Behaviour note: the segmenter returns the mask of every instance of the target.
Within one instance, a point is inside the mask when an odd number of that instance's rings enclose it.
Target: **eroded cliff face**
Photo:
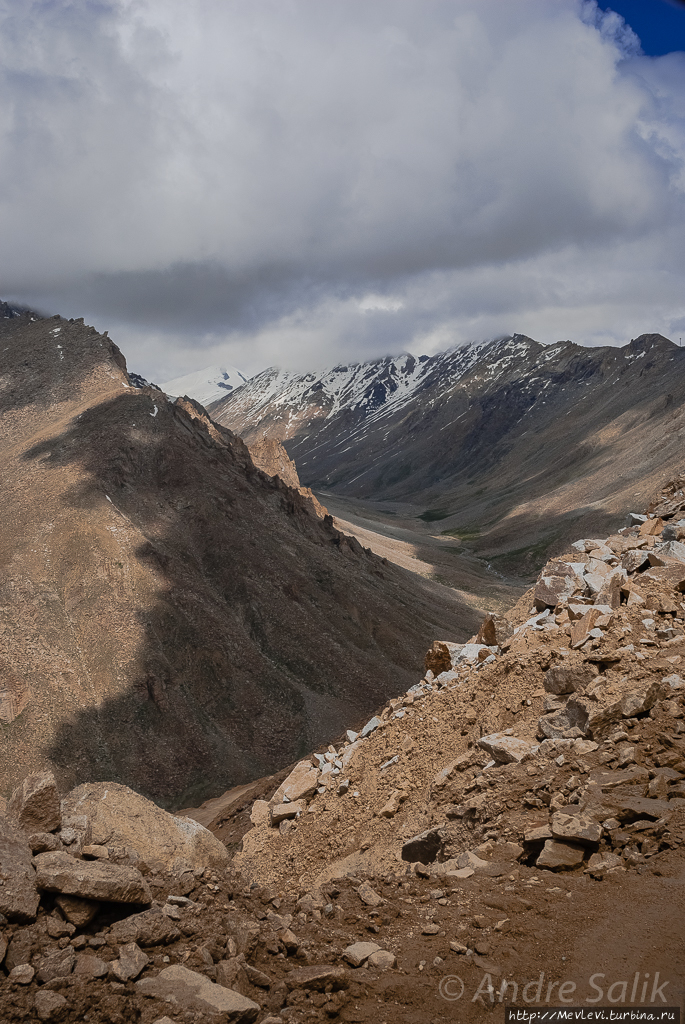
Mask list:
[[[126,783],[168,805],[188,803],[232,784],[275,770],[340,729],[340,722],[368,710],[413,677],[422,651],[435,633],[465,637],[478,617],[445,588],[418,581],[373,556],[315,515],[310,500],[255,467],[243,442],[210,421],[202,407],[188,401],[170,402],[155,388],[131,388],[123,357],[111,340],[80,322],[25,314],[0,320],[0,460],[3,485],[0,512],[0,779],[6,792],[29,770],[51,766],[63,788],[87,779]]]

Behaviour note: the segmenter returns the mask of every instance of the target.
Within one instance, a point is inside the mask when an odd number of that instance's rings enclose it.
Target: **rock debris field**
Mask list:
[[[503,1020],[503,1005],[684,1006],[685,965],[685,681],[685,480],[673,480],[643,514],[610,538],[578,540],[564,557],[555,558],[506,617],[490,615],[468,644],[436,641],[427,653],[425,677],[336,744],[301,761],[205,828],[190,817],[176,817],[115,782],[86,783],[61,796],[49,770],[26,777],[0,815],[0,1017],[3,1021],[138,1022],[142,1024],[307,1021],[410,1022]]]

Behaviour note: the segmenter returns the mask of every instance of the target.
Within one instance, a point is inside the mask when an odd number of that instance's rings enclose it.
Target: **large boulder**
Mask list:
[[[62,825],[75,828],[83,844],[124,847],[135,850],[141,859],[151,868],[179,874],[188,871],[225,868],[229,862],[229,856],[223,844],[204,827],[193,819],[173,815],[129,788],[120,784],[99,782],[80,785],[66,796],[62,802]]]
[[[49,770],[28,775],[12,794],[7,807],[7,815],[19,825],[26,833],[52,832],[59,828],[61,823],[60,799],[54,775]]]
[[[135,868],[102,861],[91,861],[79,860],[62,851],[38,854],[34,859],[36,870],[36,886],[39,890],[79,897],[89,900],[139,904],[151,904],[152,898],[149,889],[141,873]]]
[[[7,819],[0,818],[0,884],[0,913],[11,921],[28,922],[35,920],[39,901],[35,873],[32,863],[31,852],[26,835],[15,825]]]

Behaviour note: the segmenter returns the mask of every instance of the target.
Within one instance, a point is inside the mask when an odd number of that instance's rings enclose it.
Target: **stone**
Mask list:
[[[583,616],[572,624],[570,638],[570,645],[572,649],[577,649],[585,643],[594,629],[606,615],[603,606],[590,606]],[[603,624],[608,626],[608,621]]]
[[[291,820],[299,816],[304,811],[304,804],[298,800],[297,802],[281,803],[271,806],[270,813],[271,825],[275,827],[284,821]]]
[[[58,939],[66,936],[70,937],[75,933],[76,929],[74,925],[66,921],[57,914],[54,914],[47,918],[47,929],[48,935],[52,938]]]
[[[439,933],[440,929],[438,925],[433,923],[429,923],[424,925],[422,929],[422,935],[436,935]]]
[[[382,949],[379,945],[373,942],[355,942],[344,949],[342,954],[343,958],[354,967],[359,967],[374,953]]]
[[[535,825],[524,830],[524,843],[535,843],[547,840],[552,838],[552,831],[548,824],[541,825]]]
[[[682,543],[676,540],[671,540],[664,544],[660,550],[660,554],[664,557],[676,560],[677,561],[683,563],[685,562],[685,544]]]
[[[10,921],[31,922],[35,920],[39,903],[39,896],[36,886],[36,878],[26,835],[12,822],[6,818],[0,818],[0,882],[0,913]]]
[[[406,800],[407,794],[401,790],[393,790],[387,801],[378,813],[381,817],[392,818],[397,813],[403,800]]]
[[[23,985],[27,985],[31,983],[35,975],[35,970],[29,963],[22,963],[15,967],[9,972],[8,981]]]
[[[264,989],[269,989],[271,986],[271,980],[268,975],[246,962],[244,968],[246,974],[251,984]]]
[[[559,665],[549,669],[544,675],[543,682],[544,689],[549,693],[560,695],[573,693],[586,687],[594,680],[595,674],[586,665]]]
[[[269,801],[271,807],[291,801],[295,802],[313,795],[317,788],[319,777],[319,770],[313,766],[310,761],[306,760],[299,763],[279,787]]]
[[[224,845],[207,829],[194,819],[172,815],[126,786],[108,782],[80,784],[62,800],[62,826],[75,828],[83,845],[99,845],[132,849],[150,867],[179,875],[184,872],[199,870],[223,870],[229,865],[230,857]]]
[[[436,677],[443,672],[452,669],[456,664],[462,649],[463,645],[454,643],[447,641],[435,641],[425,657],[425,670],[433,672]]]
[[[409,839],[403,844],[401,855],[403,861],[415,862],[419,861],[424,864],[430,864],[435,860],[442,846],[442,835],[439,829],[431,829]]]
[[[253,805],[251,810],[250,817],[252,824],[256,827],[270,823],[270,813],[268,801],[263,800],[256,800]]]
[[[109,963],[102,960],[94,954],[88,954],[84,953],[77,956],[73,974],[87,978],[104,978],[108,975],[110,967]]]
[[[60,800],[54,775],[49,770],[29,774],[12,794],[8,802],[7,816],[14,821],[24,830],[29,833],[44,832],[53,832],[61,826]]]
[[[149,958],[134,941],[120,947],[119,952],[119,958],[111,963],[110,967],[113,974],[118,980],[124,983],[137,977],[149,962]]]
[[[81,853],[83,857],[108,860],[109,858],[109,849],[105,846],[97,844],[90,844],[82,847]]]
[[[602,853],[604,854],[595,853],[589,859],[586,871],[594,877],[599,878],[603,877],[606,873],[618,870],[624,870],[622,858],[615,853]]]
[[[68,976],[72,972],[75,965],[76,957],[74,950],[70,945],[63,949],[59,949],[43,958],[36,964],[37,972],[37,979],[42,985],[56,978]]]
[[[57,992],[49,990],[40,990],[35,994],[34,1005],[37,1016],[40,1021],[57,1021],[63,1019],[66,1015],[68,1007],[66,998]]]
[[[62,849],[62,843],[58,836],[47,832],[36,832],[28,836],[28,843],[33,855],[44,852],[49,852]]]
[[[506,639],[513,635],[514,627],[506,618],[495,613],[489,613],[484,620],[477,635],[477,643],[491,647],[502,646]]]
[[[498,764],[520,763],[532,757],[538,748],[527,741],[502,733],[495,733],[481,738],[477,743],[481,748],[487,751]]]
[[[362,902],[368,906],[375,907],[383,903],[383,899],[367,882],[363,882],[358,889],[357,893]]]
[[[578,815],[571,815],[558,811],[552,815],[551,824],[551,829],[553,837],[560,840],[567,840],[584,845],[597,845],[602,837],[602,827],[591,819]]]
[[[289,990],[300,989],[298,988],[317,991],[325,991],[330,985],[332,990],[337,990],[347,987],[349,980],[348,970],[340,966],[322,964],[299,968],[289,972],[285,977],[285,982]],[[373,943],[356,945],[374,945]]]
[[[210,1014],[223,1014],[222,1020],[229,1024],[253,1024],[260,1012],[260,1006],[252,1000],[232,990],[215,983],[198,973],[179,965],[174,965],[164,969],[155,977],[145,978],[135,983],[137,991],[142,995],[168,1001],[180,1009]]]
[[[377,729],[382,724],[381,719],[375,716],[367,722],[360,732],[360,738],[365,738]]]
[[[226,960],[219,961],[216,965],[216,983],[227,989],[235,991],[245,996],[249,996],[252,990],[252,985],[246,972],[246,964],[243,956],[234,956]]]
[[[149,904],[153,900],[146,882],[138,869],[103,861],[89,861],[77,860],[65,852],[57,851],[37,855],[34,859],[36,870],[36,885],[39,890],[76,896],[88,899],[125,903]]]
[[[553,870],[576,867],[583,862],[585,847],[583,846],[552,839],[546,841],[542,851],[536,861],[536,866],[548,868]]]
[[[367,961],[367,966],[380,970],[386,970],[394,968],[397,962],[396,956],[391,952],[383,949],[371,954]]]
[[[113,938],[119,943],[136,943],[141,946],[150,946],[167,945],[180,937],[180,932],[171,919],[164,913],[164,909],[158,906],[154,906],[147,910],[127,917],[114,923],[111,930]]]
[[[550,739],[576,738],[584,736],[588,725],[589,714],[583,705],[571,698],[563,709],[541,716],[538,720],[538,734]]]
[[[100,907],[100,903],[93,900],[83,899],[79,897],[63,895],[59,894],[56,898],[55,902],[64,915],[67,921],[79,928],[84,928],[94,919]]]
[[[649,564],[648,555],[647,551],[643,550],[629,550],[621,557],[621,566],[629,573],[635,572],[644,566]]]
[[[27,928],[21,928],[16,931],[9,942],[5,958],[5,967],[9,972],[15,967],[30,962],[33,950],[34,940],[34,936],[32,930]]]
[[[561,602],[569,598],[580,589],[580,581],[573,563],[569,563],[559,560],[552,560],[545,565],[540,574],[534,590],[533,603],[539,613],[546,608],[553,608]]]
[[[285,947],[286,951],[289,955],[296,953],[300,946],[300,941],[290,928],[285,928],[277,932],[278,937]]]

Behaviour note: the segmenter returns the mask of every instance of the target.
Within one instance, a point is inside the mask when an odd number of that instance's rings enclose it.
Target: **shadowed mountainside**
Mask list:
[[[340,723],[364,714],[414,679],[424,647],[438,634],[463,639],[472,633],[480,617],[448,591],[385,563],[317,517],[305,496],[256,469],[242,440],[212,423],[202,408],[189,400],[170,403],[158,390],[130,388],[123,358],[113,343],[82,323],[25,316],[0,321],[0,391],[3,497],[0,518],[0,772],[7,792],[28,770],[51,765],[65,788],[86,778],[122,781],[168,805],[187,803],[277,768],[340,731]]]

